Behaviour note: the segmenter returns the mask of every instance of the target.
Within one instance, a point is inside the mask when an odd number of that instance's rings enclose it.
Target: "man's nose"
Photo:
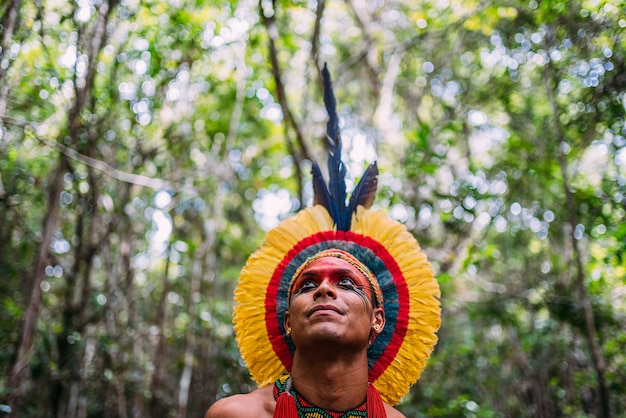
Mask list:
[[[336,290],[329,280],[322,280],[315,291],[314,295],[314,299],[324,296],[330,297],[334,299],[336,296]]]

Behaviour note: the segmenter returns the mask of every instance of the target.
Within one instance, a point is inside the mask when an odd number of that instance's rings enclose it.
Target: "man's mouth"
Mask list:
[[[323,305],[318,305],[312,308],[309,312],[308,316],[311,316],[316,313],[322,314],[327,313],[333,313],[342,314],[342,313],[336,306],[332,305],[325,304]]]

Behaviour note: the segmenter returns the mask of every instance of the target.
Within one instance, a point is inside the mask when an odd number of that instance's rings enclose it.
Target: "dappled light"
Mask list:
[[[574,0],[490,2],[446,0],[251,1],[228,2],[108,0],[5,2],[0,7],[0,376],[0,412],[29,417],[201,416],[216,399],[255,388],[232,335],[233,290],[242,267],[270,229],[313,204],[312,163],[326,167],[325,131],[328,116],[322,99],[320,70],[326,63],[333,79],[349,194],[374,161],[380,171],[375,205],[414,234],[432,264],[442,292],[443,320],[438,344],[420,380],[396,407],[408,417],[617,417],[626,415],[626,246],[626,20],[623,2]]]

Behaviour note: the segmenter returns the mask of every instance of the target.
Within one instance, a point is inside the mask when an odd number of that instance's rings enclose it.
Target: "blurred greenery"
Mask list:
[[[626,138],[626,4],[619,0],[440,1],[379,0],[316,1],[62,0],[34,1],[2,0],[0,12],[0,413],[31,417],[201,416],[215,399],[255,388],[239,356],[231,325],[232,293],[241,267],[272,225],[311,204],[310,163],[324,160],[323,139],[326,117],[320,93],[319,68],[328,62],[338,99],[345,158],[356,179],[367,164],[377,159],[381,172],[376,205],[406,225],[429,255],[442,289],[443,321],[438,345],[421,379],[397,407],[409,417],[626,417]]]

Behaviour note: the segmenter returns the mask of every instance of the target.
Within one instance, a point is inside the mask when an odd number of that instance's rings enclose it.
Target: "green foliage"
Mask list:
[[[625,8],[619,1],[414,2],[324,2],[323,16],[317,16],[316,2],[181,1],[21,2],[15,26],[8,25],[10,3],[2,6],[0,65],[0,371],[0,409],[12,394],[9,382],[33,288],[42,290],[21,411],[26,416],[119,416],[198,416],[217,398],[255,388],[238,352],[232,329],[232,292],[241,268],[272,225],[311,202],[310,159],[322,160],[325,117],[316,68],[327,61],[333,75],[347,160],[355,178],[360,168],[377,158],[381,173],[376,204],[404,223],[416,235],[434,265],[442,291],[443,321],[438,345],[422,377],[397,407],[410,417],[509,417],[601,416],[603,390],[614,417],[626,414],[626,333],[626,210],[625,92],[626,80]],[[319,38],[312,39],[317,18],[321,17]],[[604,369],[593,351],[595,343],[604,362]],[[271,57],[270,38],[276,43],[276,57]],[[52,191],[60,183],[58,206]],[[50,241],[43,234],[52,225]]]

